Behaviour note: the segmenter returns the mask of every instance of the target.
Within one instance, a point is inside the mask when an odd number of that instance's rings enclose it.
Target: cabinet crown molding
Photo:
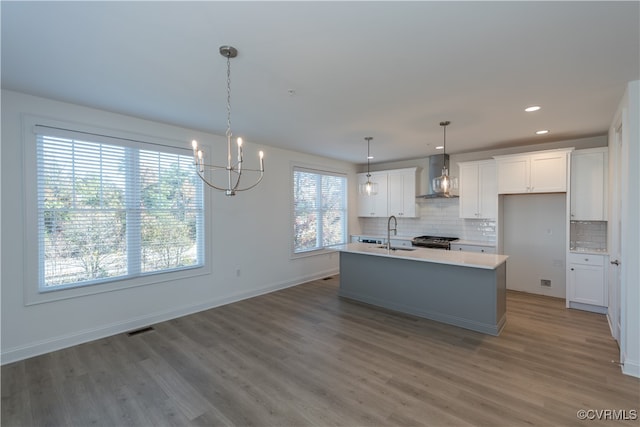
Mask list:
[[[528,156],[542,154],[542,155],[546,154],[559,153],[566,153],[568,154],[575,150],[575,147],[567,147],[569,148],[554,149],[548,150],[532,151],[517,153],[493,156],[494,159],[512,158],[515,157]]]

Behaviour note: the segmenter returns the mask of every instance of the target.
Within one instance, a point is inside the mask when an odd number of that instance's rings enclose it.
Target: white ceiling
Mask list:
[[[366,136],[375,137],[371,144],[374,162],[423,157],[436,153],[435,146],[442,144],[441,120],[452,121],[447,130],[447,153],[455,153],[605,134],[628,81],[640,79],[639,2],[12,2],[2,1],[2,88],[9,89],[224,135],[226,123],[226,60],[217,52],[220,45],[230,44],[240,51],[231,64],[233,132],[249,141],[361,163],[366,162]],[[522,110],[533,103],[543,107],[534,114]],[[535,130],[550,129],[548,136],[534,136]]]

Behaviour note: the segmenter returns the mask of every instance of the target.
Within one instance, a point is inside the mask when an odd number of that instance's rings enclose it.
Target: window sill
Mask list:
[[[25,306],[40,304],[74,298],[83,297],[109,292],[119,291],[143,286],[154,285],[171,281],[178,281],[182,280],[210,274],[210,270],[206,265],[176,271],[152,274],[131,278],[117,279],[110,281],[75,287],[70,287],[41,291],[37,291],[37,286],[27,286],[25,292]]]

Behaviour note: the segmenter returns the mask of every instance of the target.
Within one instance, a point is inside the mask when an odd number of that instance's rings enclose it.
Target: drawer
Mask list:
[[[568,254],[567,263],[570,264],[580,264],[596,266],[604,266],[604,261],[605,255],[583,254],[573,253]]]
[[[496,248],[492,246],[488,246],[470,245],[451,243],[451,250],[459,251],[476,252],[496,254]]]

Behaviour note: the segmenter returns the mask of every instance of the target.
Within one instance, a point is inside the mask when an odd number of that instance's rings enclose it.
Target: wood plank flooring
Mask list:
[[[498,338],[345,300],[337,296],[339,277],[335,276],[155,325],[153,331],[131,336],[122,334],[7,365],[2,367],[2,426],[395,426],[640,425],[638,420],[580,421],[575,414],[581,409],[640,410],[640,380],[622,375],[616,363],[618,352],[604,316],[565,308],[562,300],[514,292],[508,292],[507,326]]]

